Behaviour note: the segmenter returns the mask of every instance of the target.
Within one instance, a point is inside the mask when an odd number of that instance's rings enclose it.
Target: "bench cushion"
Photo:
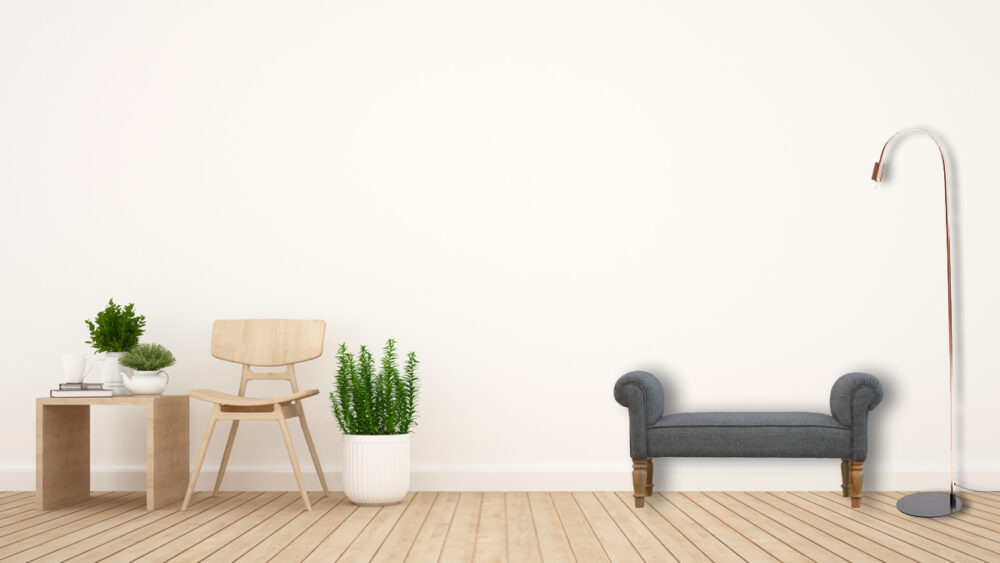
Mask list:
[[[803,412],[707,412],[703,413],[680,413],[663,416],[647,428],[648,450],[650,457],[776,457],[851,458],[852,449],[850,429],[841,425],[831,415]]]

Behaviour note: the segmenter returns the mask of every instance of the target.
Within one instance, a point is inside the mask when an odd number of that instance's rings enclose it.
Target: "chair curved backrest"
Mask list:
[[[289,365],[317,358],[323,353],[326,322],[321,320],[273,319],[245,319],[243,320],[216,320],[213,324],[211,347],[212,357],[249,366],[271,367]]]

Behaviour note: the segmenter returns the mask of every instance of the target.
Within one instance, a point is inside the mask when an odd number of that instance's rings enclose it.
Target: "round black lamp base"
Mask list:
[[[961,500],[956,496],[948,493],[928,492],[907,495],[899,499],[896,506],[899,511],[905,514],[916,517],[931,518],[946,516],[961,510],[962,506]]]

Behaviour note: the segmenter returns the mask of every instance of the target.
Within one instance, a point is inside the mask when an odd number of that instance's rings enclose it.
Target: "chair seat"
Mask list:
[[[190,397],[209,402],[229,406],[239,406],[244,407],[265,406],[277,404],[282,404],[319,394],[318,389],[312,389],[300,391],[291,395],[274,398],[268,398],[246,397],[230,394],[208,389],[198,389],[187,392]]]
[[[841,425],[830,415],[805,412],[705,412],[701,413],[678,413],[661,417],[647,428],[648,445],[651,457],[784,457],[849,458],[851,454],[851,430]]]

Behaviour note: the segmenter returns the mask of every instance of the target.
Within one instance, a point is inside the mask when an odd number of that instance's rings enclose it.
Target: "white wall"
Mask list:
[[[947,348],[939,167],[931,142],[915,137],[897,145],[883,190],[867,179],[883,141],[899,127],[930,126],[947,143],[954,166],[960,372],[957,417],[959,482],[978,488],[1000,486],[997,426],[998,209],[998,8],[992,2],[441,2],[92,2],[6,1],[0,4],[0,226],[3,300],[0,489],[33,487],[34,401],[60,380],[59,353],[86,350],[84,324],[109,298],[132,303],[149,318],[146,340],[164,343],[178,355],[170,392],[206,387],[235,390],[239,369],[208,356],[211,320],[238,317],[314,317],[328,320],[327,355],[300,368],[303,385],[329,392],[338,343],[380,345],[389,335],[420,355],[424,385],[413,455],[416,488],[629,488],[626,411],[611,398],[615,378],[632,368],[654,370],[667,386],[668,409],[827,410],[830,384],[843,372],[866,369],[882,379],[886,399],[874,414],[868,488],[940,488],[947,485]],[[659,466],[658,485],[673,488],[833,488],[839,484],[836,460],[673,460]],[[95,409],[93,416],[95,487],[130,487],[143,463],[143,418],[139,410]],[[277,427],[247,424],[236,445],[232,487],[293,487]],[[336,480],[342,441],[324,397],[306,407],[322,458]],[[192,403],[192,451],[203,433],[209,407]],[[226,433],[219,430],[207,466],[217,466]]]

